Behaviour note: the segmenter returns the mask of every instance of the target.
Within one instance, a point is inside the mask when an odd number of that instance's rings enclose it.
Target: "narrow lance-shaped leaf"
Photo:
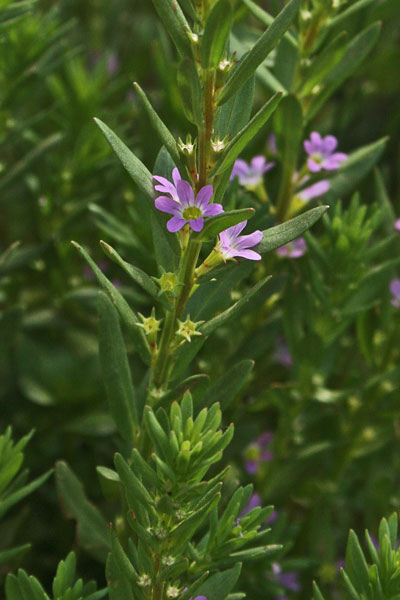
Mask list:
[[[291,0],[287,6],[282,10],[267,30],[258,40],[251,50],[243,59],[222,90],[218,103],[220,105],[227,101],[254,73],[258,67],[265,59],[281,38],[290,26],[296,16],[302,0]]]
[[[145,166],[108,126],[99,119],[95,118],[94,120],[105,136],[110,145],[131,177],[137,185],[139,189],[143,192],[150,201],[153,202],[155,196],[153,186],[151,173]]]
[[[367,595],[369,588],[369,582],[368,567],[362,550],[358,540],[357,536],[353,530],[350,530],[347,544],[345,562],[345,570],[357,592]]]
[[[53,472],[53,469],[51,469],[45,473],[21,488],[14,491],[1,500],[0,501],[0,518],[2,518],[9,509],[15,504],[30,494],[43,484],[50,476]]]
[[[145,272],[124,260],[117,252],[116,250],[104,241],[100,240],[100,244],[106,255],[123,269],[132,279],[150,295],[155,298],[158,298],[159,288],[149,276]]]
[[[282,94],[279,92],[272,97],[256,114],[249,122],[235,137],[228,145],[222,156],[212,171],[210,175],[218,175],[222,173],[233,165],[236,159],[249,142],[251,141],[260,129],[266,123],[277,107],[281,99]]]
[[[145,93],[138,83],[134,82],[133,84],[137,92],[145,110],[155,131],[159,137],[162,144],[166,147],[172,158],[177,165],[182,166],[175,139],[169,130],[152,106]]]
[[[201,62],[203,68],[216,68],[224,54],[225,47],[232,25],[232,10],[230,0],[219,0],[212,8],[208,16],[201,43]]]
[[[245,208],[226,212],[206,220],[205,224],[201,232],[192,236],[193,239],[197,241],[206,241],[212,239],[221,232],[230,227],[249,219],[254,216],[255,210],[252,208]]]
[[[122,437],[129,443],[133,443],[138,423],[134,391],[123,338],[121,331],[117,312],[110,300],[104,293],[100,292],[98,299],[99,323],[99,350],[102,372],[111,414]]]
[[[256,18],[266,27],[270,27],[274,20],[274,17],[271,15],[252,0],[242,0],[242,1]],[[286,31],[283,37],[294,47],[297,48],[298,44],[296,38],[292,35],[290,31]]]
[[[370,5],[375,4],[375,0],[358,0],[347,8],[334,17],[326,26],[326,33],[330,32],[333,29],[338,27],[343,28],[347,26],[346,21],[347,21],[361,11],[369,7]]]
[[[306,121],[310,121],[333,93],[360,65],[372,50],[376,44],[378,40],[381,28],[380,23],[373,23],[359,34],[359,35],[350,42],[343,57],[321,82],[321,92],[313,97],[305,111],[305,115]]]
[[[190,29],[188,24],[177,0],[153,0],[154,6],[165,26],[179,53],[183,56],[187,56],[191,54],[190,42],[187,33]]]
[[[232,138],[247,124],[250,119],[253,105],[255,82],[254,75],[245,83],[243,87],[222,106],[217,109],[214,125],[214,131],[221,139],[228,135]]]
[[[224,600],[233,589],[239,578],[242,564],[238,562],[235,566],[228,570],[215,574],[208,578],[206,582],[202,584],[196,592],[196,595],[205,595],[208,600]]]
[[[262,254],[276,249],[294,240],[310,228],[326,211],[330,207],[326,206],[321,206],[310,210],[305,213],[294,218],[286,222],[266,230],[263,233],[263,238],[259,245],[256,247],[256,251]]]
[[[91,268],[98,282],[108,294],[119,313],[122,319],[128,328],[129,332],[142,359],[146,364],[150,364],[150,352],[147,340],[142,329],[135,325],[140,322],[136,315],[122,295],[106,277],[87,253],[78,243],[72,242],[75,248],[81,253]]]
[[[247,380],[254,366],[254,361],[250,360],[244,360],[236,364],[223,375],[206,393],[201,402],[201,406],[210,406],[215,402],[219,402],[222,409],[226,409],[240,392]]]
[[[99,561],[103,562],[109,550],[109,540],[107,528],[107,523],[98,510],[86,497],[82,484],[76,476],[65,462],[58,462],[56,466],[56,476],[57,490],[66,514],[70,518],[75,519],[77,523],[78,538],[80,545]]]

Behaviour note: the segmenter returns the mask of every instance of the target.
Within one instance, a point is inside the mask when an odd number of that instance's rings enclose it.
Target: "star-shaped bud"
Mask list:
[[[179,338],[183,338],[182,342],[186,341],[190,343],[193,336],[199,336],[203,334],[201,332],[197,331],[197,327],[201,325],[204,321],[195,322],[191,321],[189,315],[184,322],[179,321],[179,326],[176,335]]]
[[[160,278],[154,278],[160,288],[159,295],[165,293],[169,295],[175,296],[177,291],[178,287],[182,286],[176,274],[171,272],[164,272]]]
[[[155,310],[153,306],[152,312],[150,317],[146,317],[139,313],[142,323],[137,323],[136,325],[144,330],[145,335],[149,340],[150,344],[155,344],[157,339],[157,335],[160,327],[161,320],[157,320],[155,317]]]

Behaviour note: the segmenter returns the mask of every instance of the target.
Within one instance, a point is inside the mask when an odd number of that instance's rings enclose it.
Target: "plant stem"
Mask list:
[[[209,168],[210,168],[210,152],[215,112],[214,95],[214,84],[215,74],[213,70],[206,70],[205,73],[204,92],[203,105],[203,128],[200,129],[198,134],[199,140],[199,174],[198,189],[207,184]]]

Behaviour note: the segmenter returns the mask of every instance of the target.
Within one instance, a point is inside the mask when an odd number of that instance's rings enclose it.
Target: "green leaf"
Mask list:
[[[345,562],[345,570],[350,579],[352,584],[359,594],[363,593],[367,597],[369,588],[369,582],[368,567],[362,550],[358,540],[357,536],[353,530],[350,530],[347,544]]]
[[[207,391],[203,397],[201,402],[201,406],[210,406],[215,402],[219,402],[222,410],[225,410],[233,401],[241,391],[254,367],[254,361],[250,360],[243,360],[236,364],[230,369],[211,387]]]
[[[201,232],[192,234],[192,238],[196,241],[208,241],[213,239],[221,232],[230,227],[249,219],[254,216],[255,210],[252,208],[243,208],[222,213],[214,217],[206,218],[204,226]]]
[[[32,576],[28,576],[25,571],[19,568],[17,577],[11,574],[8,574],[5,588],[7,600],[49,600],[49,596],[46,594],[38,580]]]
[[[138,187],[150,201],[152,205],[155,197],[151,173],[145,166],[108,126],[99,119],[95,118],[94,120],[105,136],[110,145],[131,177]]]
[[[359,595],[347,573],[342,569],[340,571],[347,592],[349,596],[350,600],[360,600],[365,597]]]
[[[171,540],[171,544],[175,552],[183,552],[195,533],[205,521],[209,513],[220,501],[221,496],[218,492],[209,503],[192,514],[171,531],[169,539]]]
[[[331,21],[327,24],[325,34],[330,33],[334,29],[339,27],[342,29],[346,28],[349,25],[345,22],[352,18],[352,17],[361,11],[369,7],[370,5],[375,4],[375,0],[358,0],[347,8],[334,17]]]
[[[253,105],[255,82],[255,78],[253,76],[222,106],[217,109],[214,125],[215,134],[221,139],[228,135],[231,139],[247,124],[250,119]]]
[[[221,105],[229,99],[255,72],[258,67],[265,59],[281,38],[290,26],[296,15],[300,6],[301,0],[291,0],[283,10],[279,14],[264,34],[258,40],[251,50],[243,59],[222,90],[217,104]]]
[[[149,276],[142,270],[130,264],[121,257],[116,250],[104,241],[100,240],[100,244],[106,255],[123,269],[130,277],[136,283],[150,295],[154,298],[160,299],[158,295],[159,288]]]
[[[136,90],[153,127],[163,145],[167,149],[173,160],[176,164],[182,167],[181,161],[176,142],[174,137],[152,106],[145,93],[138,83],[134,82],[133,84]]]
[[[139,513],[142,507],[150,508],[153,504],[153,500],[145,487],[134,473],[121,454],[117,453],[114,458],[114,462],[125,492],[129,509],[133,510]]]
[[[8,566],[13,560],[20,562],[24,554],[31,549],[32,545],[28,543],[23,545],[6,550],[0,552],[0,566],[3,570],[5,566]]]
[[[56,466],[56,481],[58,494],[67,518],[73,519],[77,521],[77,535],[80,545],[95,558],[103,563],[110,548],[109,539],[106,522],[96,507],[86,498],[83,486],[76,476],[65,462],[59,461]]]
[[[377,141],[362,147],[350,154],[347,160],[343,162],[337,171],[329,178],[330,188],[324,198],[328,202],[332,199],[340,198],[354,189],[359,181],[366,175],[379,160],[385,148],[388,138],[384,137]]]
[[[213,169],[210,175],[218,175],[222,173],[232,166],[238,156],[247,145],[254,137],[260,129],[268,120],[274,112],[281,100],[282,94],[279,92],[272,97],[256,114],[249,122],[234,138],[229,144],[221,157]]]
[[[218,0],[211,9],[206,22],[201,42],[201,64],[204,69],[211,68],[216,69],[224,54],[226,44],[232,25],[232,8],[229,0]]]
[[[390,277],[395,271],[396,267],[400,262],[400,257],[386,261],[370,269],[358,284],[356,289],[349,297],[345,303],[342,310],[342,316],[349,317],[365,311],[383,300],[381,292],[387,287]]]
[[[106,574],[108,585],[108,592],[110,600],[137,600],[133,593],[132,588],[128,579],[123,574],[116,558],[113,554],[109,554],[106,563]]]
[[[179,377],[186,369],[190,363],[199,351],[208,336],[216,329],[221,326],[225,325],[232,320],[239,317],[256,299],[270,279],[269,275],[259,282],[239,300],[235,304],[200,327],[199,330],[203,335],[195,338],[188,347],[185,345],[177,354],[177,360],[172,375],[172,379]]]
[[[348,44],[346,51],[341,59],[331,71],[325,76],[321,82],[321,92],[312,96],[305,112],[305,118],[307,122],[311,120],[325,103],[335,90],[340,87],[347,78],[355,71],[374,48],[378,40],[381,28],[380,23],[374,23],[365,29]]]
[[[295,96],[286,96],[282,101],[274,117],[274,129],[276,134],[278,151],[281,157],[282,169],[281,181],[278,195],[277,204],[278,220],[285,220],[293,193],[293,176],[296,170],[300,145],[303,137],[303,118],[301,106]]]
[[[202,127],[202,107],[201,100],[203,96],[198,71],[194,62],[187,57],[180,62],[177,79],[184,111],[187,119],[197,126]]]
[[[43,484],[50,476],[53,472],[53,469],[51,469],[45,473],[28,484],[4,497],[0,502],[0,518],[2,518],[7,511],[15,504],[30,494]]]
[[[121,436],[129,443],[133,444],[138,423],[138,419],[135,401],[135,395],[132,383],[130,370],[117,312],[110,300],[104,293],[100,292],[98,296],[99,328],[99,352],[104,384],[111,413]]]
[[[255,248],[261,254],[274,250],[292,241],[301,235],[319,220],[329,207],[325,206],[321,206],[312,209],[286,222],[266,230],[263,233],[263,238],[259,245]]]
[[[112,302],[118,311],[120,316],[127,327],[130,335],[135,344],[136,348],[142,359],[146,364],[150,364],[150,352],[147,340],[143,331],[136,324],[140,322],[138,318],[125,299],[122,295],[102,272],[84,249],[80,245],[75,242],[71,242],[74,246],[82,255],[92,270],[98,282],[101,286],[108,294]]]
[[[179,53],[183,56],[187,56],[191,55],[191,48],[187,32],[191,31],[177,0],[152,0],[156,10],[175,45]]]
[[[314,580],[313,582],[313,600],[325,600],[321,592],[320,591],[318,586],[316,582]]]
[[[236,584],[239,578],[242,565],[238,562],[235,566],[228,570],[213,575],[206,580],[196,591],[196,595],[202,595],[206,596],[207,600],[225,600]]]
[[[336,65],[342,58],[346,50],[346,41],[348,36],[347,32],[342,31],[313,59],[310,66],[307,70],[304,78],[300,79],[298,88],[300,97],[311,93],[315,86],[319,85],[322,80]]]
[[[271,26],[274,20],[273,16],[263,9],[252,0],[242,0],[242,1],[256,18],[267,28]],[[295,48],[297,48],[298,44],[296,39],[290,31],[286,31],[283,37]]]

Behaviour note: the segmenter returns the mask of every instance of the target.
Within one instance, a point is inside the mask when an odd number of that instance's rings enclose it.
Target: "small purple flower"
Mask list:
[[[188,223],[193,231],[198,232],[202,230],[205,216],[214,216],[223,212],[223,208],[221,204],[208,204],[213,194],[213,188],[210,184],[201,188],[196,197],[190,183],[177,177],[174,179],[175,187],[169,182],[169,186],[162,182],[161,186],[157,185],[155,189],[164,187],[166,192],[170,194],[174,199],[163,196],[156,197],[155,205],[158,210],[174,215],[167,223],[167,230],[172,233],[179,231]],[[174,197],[176,191],[176,199]]]
[[[393,297],[391,301],[392,305],[397,308],[400,308],[400,279],[393,279],[390,284],[390,291]]]
[[[251,475],[255,475],[258,471],[261,463],[271,461],[275,455],[268,449],[273,437],[272,432],[265,432],[245,450],[245,470]]]
[[[281,585],[287,589],[294,592],[299,592],[301,588],[298,579],[298,573],[294,572],[282,572],[281,566],[277,563],[272,563],[272,569],[275,580]]]
[[[273,359],[278,363],[287,368],[291,368],[293,364],[293,360],[290,353],[288,346],[283,336],[280,336],[276,342],[276,346],[275,351],[273,355]]]
[[[312,132],[310,136],[310,140],[304,140],[304,146],[305,150],[309,156],[307,160],[307,166],[311,172],[317,172],[323,169],[328,170],[335,170],[339,168],[341,162],[347,159],[347,155],[340,152],[335,152],[338,142],[334,136],[328,135],[323,138],[318,132]]]
[[[240,234],[248,223],[244,221],[227,229],[219,234],[219,240],[218,249],[225,259],[227,260],[236,256],[252,260],[261,260],[261,255],[254,251],[247,249],[259,244],[261,242],[263,235],[261,231],[257,230],[251,234],[240,236]]]
[[[277,249],[276,252],[279,256],[283,257],[292,258],[298,258],[304,255],[307,248],[306,240],[302,237],[301,237]]]
[[[172,199],[179,203],[180,201],[178,196],[177,187],[177,183],[182,180],[178,169],[174,168],[172,172],[172,176],[174,184],[173,184],[167,179],[163,177],[154,175],[153,177],[159,184],[154,186],[156,191],[162,192],[170,195]]]
[[[267,163],[266,158],[260,155],[253,158],[249,164],[245,161],[241,159],[236,159],[230,178],[232,181],[237,175],[240,185],[248,187],[255,187],[262,182],[263,175],[273,167],[275,163]]]
[[[253,509],[259,506],[261,506],[261,497],[258,493],[254,492],[250,497],[246,505],[241,513],[239,517],[239,520],[245,516]]]
[[[394,226],[395,229],[400,232],[400,218],[396,220]]]

